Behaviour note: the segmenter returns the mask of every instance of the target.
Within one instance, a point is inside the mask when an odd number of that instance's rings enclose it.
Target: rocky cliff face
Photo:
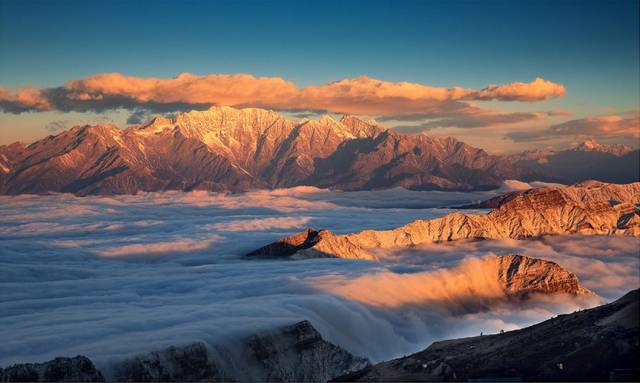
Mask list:
[[[639,301],[639,290],[635,290],[615,302],[595,308],[560,316],[530,327],[500,334],[435,342],[425,350],[409,356],[381,363],[352,374],[340,377],[336,381],[464,381],[481,378],[485,381],[498,381],[506,379],[528,381],[638,381],[640,377],[637,361],[640,356]]]
[[[303,382],[324,382],[340,375],[366,367],[370,364],[367,359],[354,356],[339,347],[323,340],[319,332],[307,321],[303,321],[276,331],[269,331],[254,335],[245,342],[250,367],[249,374],[249,380],[256,381]],[[239,380],[245,380],[243,376],[238,376]]]
[[[337,121],[327,116],[317,120],[292,121],[275,112],[259,109],[237,109],[226,107],[214,107],[209,110],[181,113],[172,119],[160,117],[143,126],[135,126],[122,130],[110,125],[76,127],[26,146],[19,143],[0,147],[0,194],[62,192],[84,194],[135,193],[139,191],[180,190],[242,191],[253,188],[268,188],[311,185],[349,189],[383,188],[401,186],[417,189],[472,189],[497,187],[504,179],[536,178],[536,174],[504,157],[494,156],[455,140],[432,138],[423,135],[407,136],[387,131],[373,122],[364,122],[348,115]]]
[[[497,275],[497,279],[505,294],[510,297],[525,298],[531,293],[547,294],[562,293],[574,295],[586,295],[593,294],[588,290],[580,286],[577,276],[563,268],[554,262],[518,255],[509,255],[490,258],[488,262],[495,263],[495,270]]]
[[[115,376],[117,381],[136,382],[167,382],[184,381],[188,382],[209,381],[223,381],[228,380],[210,359],[209,351],[204,343],[195,343],[184,347],[170,347],[162,351],[156,351],[140,355],[125,361],[120,365],[116,367]]]
[[[63,357],[59,357],[44,363],[32,363],[18,364],[4,368],[0,368],[0,382],[103,382],[105,377],[97,370],[91,360],[83,356],[77,356],[72,358]]]
[[[432,220],[418,220],[396,229],[383,231],[367,230],[352,234],[338,235],[326,230],[317,231],[310,229],[295,238],[312,238],[302,241],[299,247],[288,247],[284,250],[281,240],[248,254],[252,256],[263,255],[279,255],[297,258],[316,257],[333,257],[377,260],[371,249],[383,248],[412,247],[424,243],[450,241],[465,239],[523,239],[546,235],[573,234],[593,235],[598,234],[610,234],[640,236],[640,183],[623,185],[607,184],[593,181],[566,187],[552,187],[516,192],[485,203],[497,207],[486,215],[476,215],[457,212]]]

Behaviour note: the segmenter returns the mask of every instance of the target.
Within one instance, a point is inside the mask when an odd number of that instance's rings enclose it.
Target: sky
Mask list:
[[[18,140],[30,142],[76,124],[113,122],[124,128],[154,115],[217,105],[263,107],[285,112],[346,113],[377,119],[383,126],[402,132],[454,137],[496,153],[533,148],[570,146],[587,138],[640,146],[639,1],[629,1],[278,1],[22,1],[0,0],[0,127],[0,145]]]

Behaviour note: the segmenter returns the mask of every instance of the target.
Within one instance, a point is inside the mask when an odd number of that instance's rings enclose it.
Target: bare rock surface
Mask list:
[[[431,220],[418,220],[392,230],[366,230],[352,234],[338,235],[326,230],[316,231],[311,229],[290,238],[305,236],[314,238],[299,248],[289,246],[284,252],[282,240],[254,251],[250,255],[288,256],[293,258],[316,257],[332,257],[377,260],[373,250],[412,247],[425,243],[461,240],[500,239],[523,239],[551,235],[577,234],[588,235],[619,235],[640,236],[640,183],[620,185],[590,181],[566,187],[549,187],[511,193],[474,207],[496,206],[494,210],[484,215],[468,214],[457,212]]]
[[[408,356],[378,364],[336,379],[340,381],[464,381],[479,379],[486,381],[605,381],[609,380],[626,381],[640,381],[640,370],[637,364],[640,355],[639,302],[639,291],[635,290],[614,302],[590,309],[559,316],[530,327],[504,333],[436,342],[423,351]]]
[[[490,262],[495,263],[495,270],[500,285],[507,296],[525,297],[533,293],[544,294],[565,293],[563,294],[582,295],[594,294],[585,288],[581,287],[577,276],[554,262],[540,259],[517,255],[509,255],[505,256],[498,256],[490,258]]]
[[[131,382],[165,382],[186,381],[190,382],[207,381],[225,381],[224,377],[211,360],[207,346],[202,343],[194,343],[188,346],[180,347],[173,346],[161,351],[156,351],[134,357],[116,367],[116,380]]]
[[[313,327],[309,321],[304,321],[273,331],[262,332],[251,337],[245,342],[248,352],[251,380],[258,381],[303,382],[324,382],[343,374],[361,369],[369,365],[368,359],[354,356],[341,348],[323,340],[319,332]]]

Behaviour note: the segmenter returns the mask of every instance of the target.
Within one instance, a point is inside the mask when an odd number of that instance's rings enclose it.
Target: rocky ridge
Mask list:
[[[475,207],[496,206],[488,214],[480,215],[457,212],[431,220],[418,220],[392,230],[366,230],[352,234],[339,235],[326,230],[317,231],[311,228],[301,233],[280,240],[249,253],[248,256],[283,256],[295,258],[332,257],[377,260],[374,249],[412,247],[425,243],[440,242],[467,239],[475,240],[486,239],[523,239],[549,235],[573,234],[592,235],[619,235],[640,236],[640,183],[618,185],[591,181],[566,187],[549,187],[516,192],[489,201]]]
[[[0,369],[0,382],[103,382],[104,378],[100,371],[97,370],[92,361],[83,356],[79,355],[71,358],[67,357],[59,357],[47,362],[41,363],[29,363],[19,364]]]
[[[336,379],[340,381],[464,381],[475,379],[487,381],[638,381],[640,377],[637,361],[640,354],[639,302],[640,298],[639,291],[635,290],[612,303],[581,311],[559,316],[530,327],[504,333],[436,342],[423,351],[401,358],[378,364]]]

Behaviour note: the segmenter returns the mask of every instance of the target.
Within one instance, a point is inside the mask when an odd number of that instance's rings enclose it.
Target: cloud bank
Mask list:
[[[0,367],[15,362],[48,360],[56,356],[84,354],[96,361],[99,368],[108,370],[111,363],[131,354],[199,341],[212,345],[262,330],[308,318],[327,340],[376,362],[424,349],[434,340],[513,329],[581,308],[585,302],[562,299],[533,300],[525,305],[486,302],[479,308],[455,292],[464,275],[476,278],[475,286],[485,286],[482,274],[465,269],[487,255],[518,251],[528,255],[553,260],[577,274],[588,288],[611,300],[639,284],[637,238],[559,237],[543,241],[455,243],[403,253],[388,253],[383,263],[330,259],[291,261],[245,259],[242,254],[309,225],[342,233],[365,229],[389,229],[420,218],[433,218],[451,212],[434,206],[469,203],[482,197],[478,194],[415,192],[398,189],[376,192],[339,193],[313,188],[296,188],[228,195],[203,192],[183,193],[173,192],[107,197],[76,197],[68,195],[0,197],[0,344]],[[450,288],[427,291],[420,286],[440,286],[444,280]],[[319,281],[339,281],[330,288],[318,289]],[[359,291],[345,287],[354,283],[363,288]],[[380,281],[394,288],[380,289]]]
[[[202,109],[211,106],[259,107],[287,111],[324,111],[338,113],[385,116],[424,113],[434,113],[469,112],[470,105],[466,101],[487,100],[532,102],[565,96],[566,91],[563,85],[540,78],[528,83],[518,82],[501,85],[490,85],[482,89],[475,89],[434,87],[416,83],[383,81],[364,76],[342,80],[326,84],[302,87],[278,77],[257,77],[246,74],[214,74],[201,76],[185,73],[169,79],[132,77],[117,73],[107,73],[69,81],[63,86],[52,88],[25,87],[12,89],[0,88],[0,109],[10,113],[20,113],[28,111],[101,111],[122,108],[138,111],[131,121],[138,120],[142,113],[139,109],[162,112],[191,109]],[[526,117],[517,115],[511,119]]]

